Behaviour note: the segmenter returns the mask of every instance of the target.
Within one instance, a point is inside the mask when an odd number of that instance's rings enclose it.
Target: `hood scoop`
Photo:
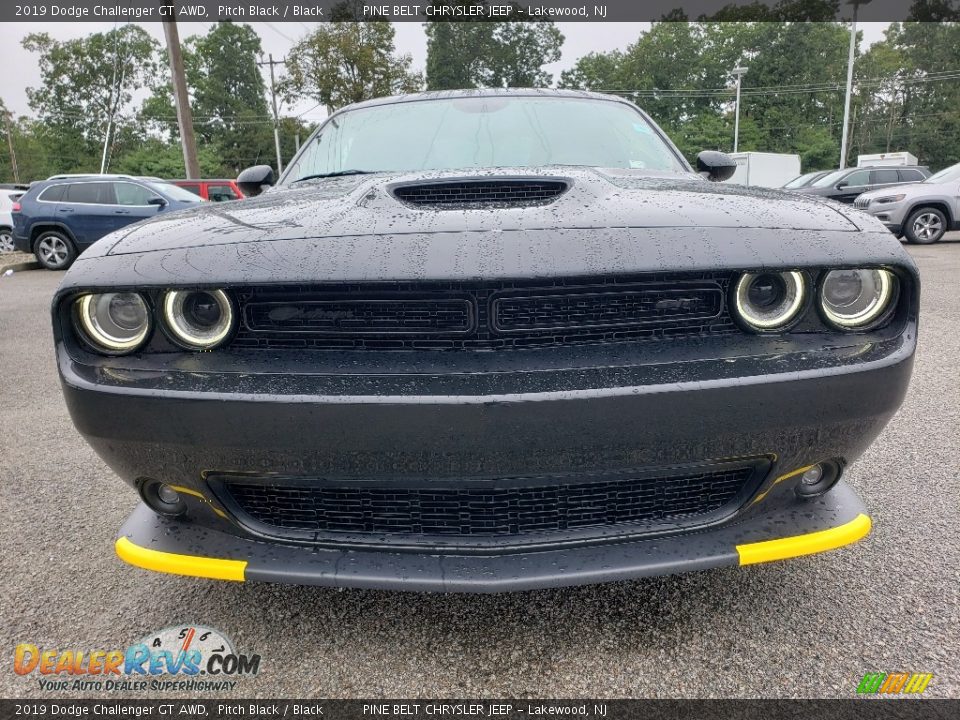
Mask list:
[[[543,206],[551,203],[569,189],[569,181],[560,179],[526,178],[497,178],[499,179],[476,180],[471,179],[422,182],[395,185],[391,190],[394,197],[404,204],[415,207],[428,207],[436,209],[471,209]]]

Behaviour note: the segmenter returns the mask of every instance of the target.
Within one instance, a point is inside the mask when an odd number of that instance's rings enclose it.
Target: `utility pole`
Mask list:
[[[857,14],[859,6],[867,4],[873,0],[848,0],[848,4],[853,4],[853,14],[850,35],[844,111],[839,169],[845,169],[847,155],[852,87],[855,54]]]
[[[270,73],[270,88],[274,120],[274,135],[278,175],[283,172],[279,135],[279,121],[277,99],[275,83],[274,65],[280,64],[284,64],[285,59],[278,61],[274,61],[272,54],[268,54],[268,61],[263,61],[257,62],[258,66],[269,65]]]
[[[177,111],[177,116],[187,179],[198,179],[200,175],[192,117],[176,20],[172,18],[162,20],[165,35],[173,84],[174,99]]]
[[[736,77],[736,92],[735,115],[735,130],[733,148],[735,154],[738,150],[739,122],[740,108],[741,86],[742,76],[747,73],[748,68],[742,67],[736,67],[730,72]]]
[[[12,129],[10,120],[11,114],[9,111],[3,112],[7,137],[13,177],[14,182],[19,184],[20,182],[18,167],[12,136]]]

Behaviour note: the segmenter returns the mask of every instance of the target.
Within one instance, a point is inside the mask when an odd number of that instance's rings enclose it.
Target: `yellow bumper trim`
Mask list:
[[[854,519],[840,526],[807,534],[760,542],[745,544],[736,546],[740,566],[778,560],[822,552],[844,546],[857,541],[866,536],[871,531],[871,519],[866,515],[861,513]]]
[[[207,557],[175,554],[142,547],[135,544],[126,537],[119,537],[115,544],[115,551],[119,558],[131,565],[158,572],[232,581],[244,581],[247,561],[231,560]]]

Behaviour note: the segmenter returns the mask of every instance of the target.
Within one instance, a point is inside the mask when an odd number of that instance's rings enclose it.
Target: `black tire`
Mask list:
[[[34,253],[41,265],[50,270],[66,270],[73,263],[77,256],[77,252],[72,240],[59,230],[49,230],[41,233],[37,238],[34,244]]]
[[[941,210],[931,207],[921,207],[913,211],[909,216],[904,226],[904,233],[909,243],[917,244],[930,244],[939,241],[946,231],[947,225],[947,218]]]
[[[4,254],[14,252],[15,248],[13,244],[12,228],[3,225],[0,229],[0,254]]]

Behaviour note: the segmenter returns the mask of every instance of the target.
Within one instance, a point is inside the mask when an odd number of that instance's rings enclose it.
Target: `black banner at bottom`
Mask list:
[[[899,720],[960,718],[960,700],[874,697],[848,700],[349,700],[162,700],[0,700],[0,718],[31,718],[37,720],[67,720],[73,718],[108,718],[120,720],[200,718],[206,720],[249,718],[288,718],[292,720],[350,719],[389,720],[543,720],[561,718],[601,720],[755,720],[829,720],[834,719]]]

